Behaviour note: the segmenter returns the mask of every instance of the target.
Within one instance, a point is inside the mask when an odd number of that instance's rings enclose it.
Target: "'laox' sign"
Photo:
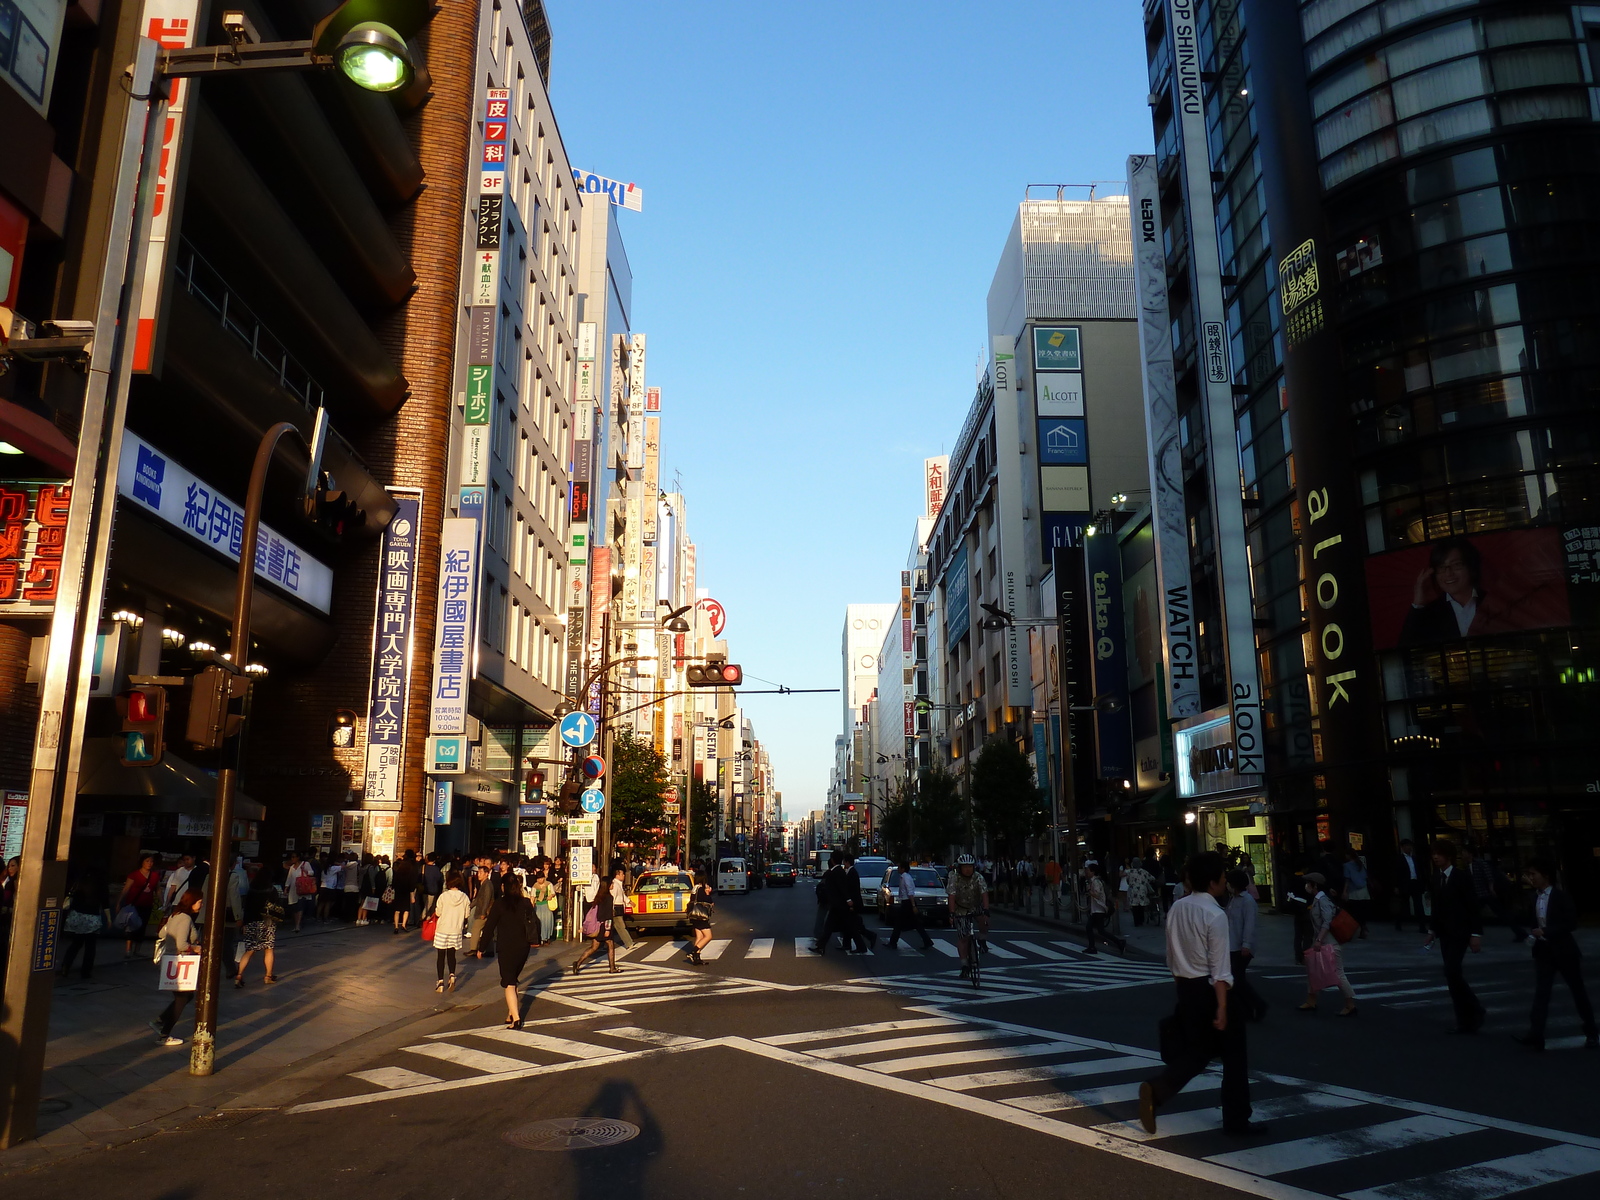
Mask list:
[[[605,193],[613,205],[621,206],[634,211],[642,211],[642,190],[632,183],[624,183],[575,169],[572,173],[580,191],[587,193]]]

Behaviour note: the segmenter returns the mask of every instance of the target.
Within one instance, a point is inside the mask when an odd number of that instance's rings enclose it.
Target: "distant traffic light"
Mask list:
[[[856,807],[853,803],[851,804],[846,804],[844,807],[844,811],[852,813],[856,811]]]
[[[166,709],[166,690],[157,686],[142,686],[125,691],[116,697],[116,706],[122,718],[124,745],[120,760],[125,766],[153,767],[161,761],[164,751],[163,727]]]
[[[704,664],[691,664],[686,669],[686,679],[690,687],[712,687],[735,686],[742,684],[743,678],[741,666],[720,660],[711,660]]]
[[[342,536],[348,528],[353,528],[365,522],[365,513],[347,492],[334,488],[332,479],[325,472],[320,476],[319,485],[314,496],[307,499],[308,516],[324,530],[336,536]]]
[[[578,812],[580,808],[580,802],[579,797],[587,785],[584,781],[573,780],[565,783],[561,786],[557,806],[559,811],[570,814]]]

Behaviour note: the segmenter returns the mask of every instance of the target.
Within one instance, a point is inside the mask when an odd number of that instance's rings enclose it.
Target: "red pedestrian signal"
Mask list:
[[[119,761],[128,766],[153,767],[161,761],[164,751],[163,727],[166,708],[165,689],[154,686],[133,688],[116,696],[117,709],[122,718],[123,748]]]

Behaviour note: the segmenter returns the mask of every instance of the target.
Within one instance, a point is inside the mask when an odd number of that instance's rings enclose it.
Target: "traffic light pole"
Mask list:
[[[206,881],[207,895],[199,981],[197,986],[195,1030],[191,1045],[190,1075],[211,1076],[215,1067],[215,1036],[227,907],[226,886],[233,867],[230,862],[232,822],[238,771],[239,743],[224,747],[222,766],[218,774],[213,816],[210,871]],[[248,485],[237,576],[231,643],[231,669],[242,672],[248,664],[256,550],[266,478],[278,442],[289,433],[305,442],[297,425],[282,421],[268,430],[259,444]]]
[[[131,74],[130,96],[109,206],[109,226],[100,264],[100,280],[66,529],[51,622],[30,780],[28,812],[16,894],[0,1024],[0,1149],[35,1136],[64,892],[90,680],[103,601],[132,359],[133,306],[142,294],[151,207],[165,121],[166,95],[156,71],[158,44],[140,38]]]

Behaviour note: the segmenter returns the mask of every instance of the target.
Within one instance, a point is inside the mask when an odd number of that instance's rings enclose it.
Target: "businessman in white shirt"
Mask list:
[[[1177,1004],[1161,1039],[1166,1068],[1159,1076],[1140,1085],[1140,1120],[1147,1133],[1156,1133],[1156,1110],[1175,1096],[1220,1055],[1224,1072],[1221,1093],[1224,1133],[1240,1136],[1260,1135],[1267,1127],[1251,1120],[1245,1027],[1247,1015],[1232,989],[1229,919],[1218,902],[1225,891],[1225,859],[1213,851],[1192,856],[1187,865],[1188,893],[1172,905],[1166,919],[1167,962],[1175,981]]]

